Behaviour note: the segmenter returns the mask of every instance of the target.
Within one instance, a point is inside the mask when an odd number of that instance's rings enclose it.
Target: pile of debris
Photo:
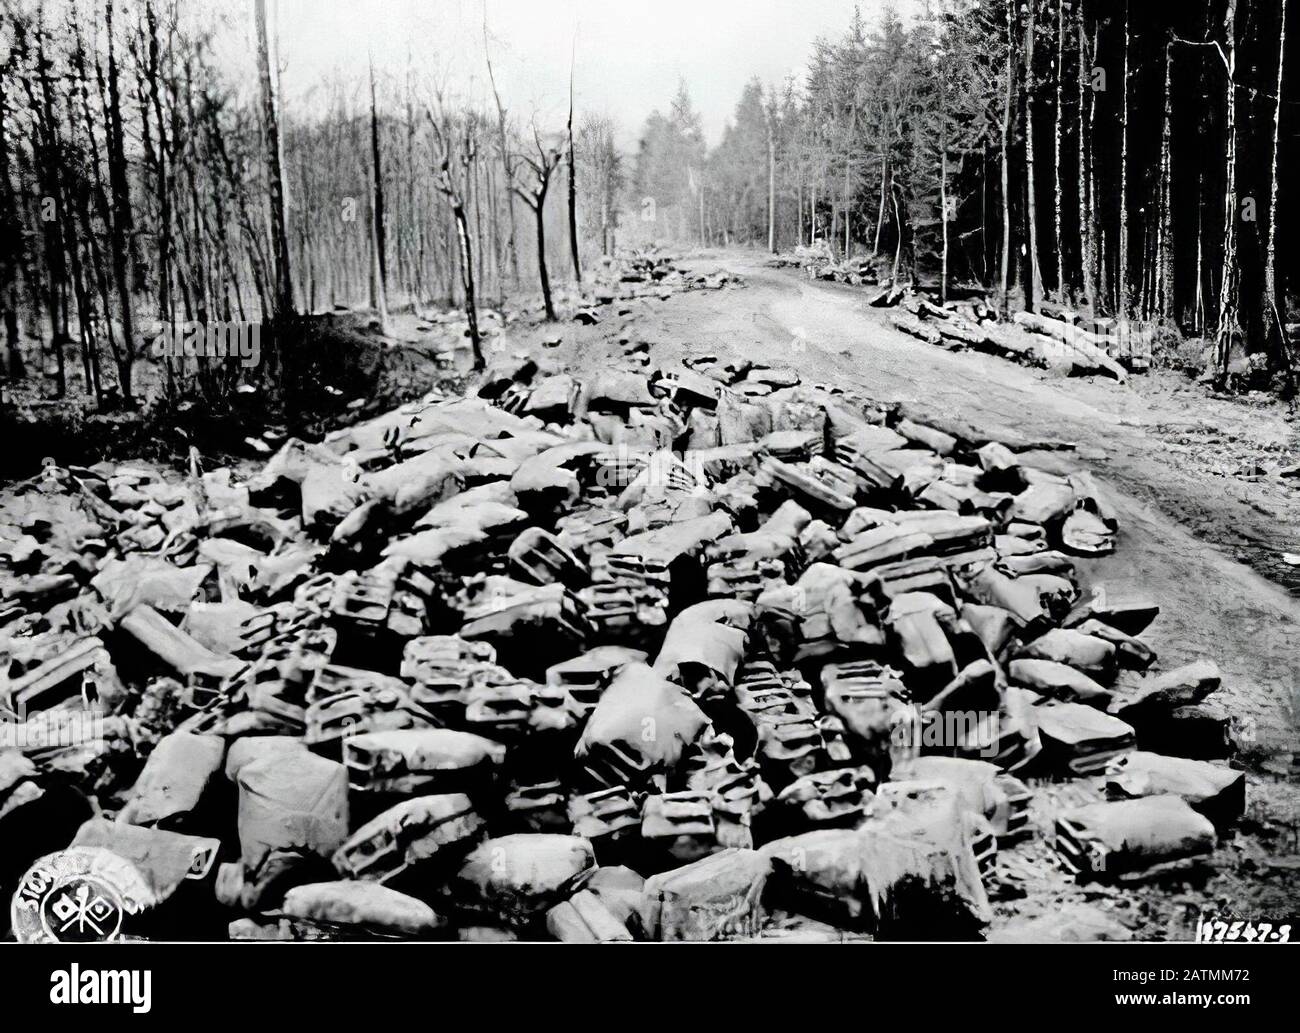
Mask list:
[[[681,257],[653,248],[639,251],[621,252],[616,256],[603,256],[593,269],[592,274],[582,285],[568,285],[557,288],[555,293],[560,306],[570,313],[575,321],[583,325],[596,325],[604,321],[606,308],[617,307],[618,316],[626,316],[633,311],[631,303],[641,300],[666,300],[678,293],[695,290],[718,290],[746,285],[742,277],[721,268],[706,271],[692,270],[682,263]],[[541,301],[534,306],[534,315],[541,315]]]
[[[984,935],[1005,852],[1045,831],[1064,869],[1082,879],[1109,879],[1206,855],[1244,809],[1242,775],[1226,767],[1228,717],[1208,702],[1220,679],[1209,661],[1153,676],[1154,652],[1138,637],[1158,608],[1082,594],[1072,560],[1112,551],[1118,523],[1088,475],[1058,476],[1027,466],[1003,443],[801,384],[794,372],[706,362],[645,373],[611,368],[588,379],[542,373],[532,357],[498,356],[474,397],[430,397],[310,443],[291,439],[248,480],[221,468],[178,482],[132,466],[56,467],[18,488],[4,509],[0,779],[0,871],[20,938],[59,936],[34,918],[57,860],[132,873],[118,935],[157,938],[555,938],[565,941],[732,939],[797,928],[806,935],[949,939]],[[1065,778],[1096,785],[1099,802],[1059,813],[1055,830],[1035,829],[1028,808],[1039,788]]]
[[[768,266],[774,268],[802,268],[806,270],[813,269],[832,260],[829,245],[824,239],[809,245],[799,244],[790,252],[773,254],[767,261]]]
[[[774,256],[768,260],[768,265],[775,268],[801,268],[808,279],[842,283],[853,286],[871,285],[880,282],[874,260],[869,257],[846,257],[841,261],[835,257],[828,242],[824,239],[809,245],[798,245],[790,254]]]
[[[707,272],[692,271],[682,263],[682,256],[652,248],[621,254],[617,258],[605,257],[597,270],[597,300],[613,291],[613,297],[624,300],[639,297],[653,297],[664,299],[679,291],[704,289],[715,290],[730,286],[744,286],[744,278],[720,268]]]

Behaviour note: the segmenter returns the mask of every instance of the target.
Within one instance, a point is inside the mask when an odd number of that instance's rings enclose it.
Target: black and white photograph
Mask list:
[[[38,0],[0,0],[0,878],[6,958],[35,958],[33,1001],[150,1011],[150,942],[204,953],[208,974],[265,967],[252,943],[278,942],[284,962],[371,978],[421,943],[454,960],[476,944],[789,945],[986,945],[930,964],[1058,972],[1040,945],[1114,945],[1092,990],[1103,1008],[1186,1007],[1239,1018],[1270,989],[1243,948],[1300,939],[1300,371],[1300,0]],[[1155,943],[1177,960],[1133,963]]]

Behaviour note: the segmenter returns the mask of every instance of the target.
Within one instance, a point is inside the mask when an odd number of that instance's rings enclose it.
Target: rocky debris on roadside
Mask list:
[[[800,268],[809,279],[843,283],[854,286],[877,283],[875,260],[869,257],[837,259],[827,241],[823,239],[810,245],[798,245],[789,253],[775,255],[768,260],[768,265],[775,268]]]
[[[680,293],[746,287],[744,277],[723,268],[702,269],[679,254],[653,247],[636,250],[621,250],[615,255],[603,255],[589,267],[583,283],[561,283],[551,287],[552,308],[559,318],[586,327],[621,324],[617,321],[637,311],[637,301],[664,301]],[[548,319],[543,297],[539,293],[516,305],[497,310],[481,303],[477,310],[479,329],[484,339],[484,350],[490,354],[511,351],[513,336],[520,327],[541,324]],[[462,308],[425,313],[427,323],[446,331],[452,342],[434,355],[440,366],[468,371],[472,356],[469,347],[469,325]],[[544,350],[559,348],[567,338],[558,330],[548,330],[540,341]],[[422,334],[433,328],[428,325],[421,327]],[[250,439],[256,449],[263,443]],[[556,327],[560,324],[545,322],[545,326]]]
[[[654,247],[610,256],[603,256],[593,271],[593,282],[582,291],[588,303],[585,308],[579,308],[576,318],[581,322],[599,322],[599,307],[640,298],[665,299],[680,291],[699,290],[718,290],[728,287],[744,287],[743,277],[720,268],[705,272],[688,269],[680,256]]]
[[[1210,660],[1163,672],[1141,635],[1159,611],[1152,602],[1085,593],[1074,560],[1114,551],[1122,531],[1090,477],[1049,474],[976,432],[802,384],[796,371],[707,359],[652,371],[609,368],[590,378],[543,372],[531,357],[497,356],[471,397],[432,396],[310,443],[290,439],[250,478],[222,469],[180,480],[128,465],[47,466],[0,508],[0,705],[0,868],[5,896],[61,849],[105,851],[147,886],[121,936],[242,939],[552,938],[568,942],[750,938],[808,929],[820,937],[981,938],[1011,857],[1036,838],[1029,805],[1059,784],[1092,786],[1092,804],[1056,803],[1047,842],[1062,871],[1080,879],[1128,878],[1154,866],[1200,863],[1244,812],[1244,780],[1227,766],[1231,727],[1210,700],[1221,678]],[[631,263],[619,276],[638,289],[680,277],[659,258]]]

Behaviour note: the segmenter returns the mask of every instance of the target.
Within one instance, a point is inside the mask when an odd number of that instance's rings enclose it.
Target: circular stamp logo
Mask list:
[[[138,912],[150,897],[148,886],[135,866],[110,851],[97,847],[73,847],[41,858],[27,871],[11,903],[11,925],[18,942],[103,942],[119,938],[125,916]]]

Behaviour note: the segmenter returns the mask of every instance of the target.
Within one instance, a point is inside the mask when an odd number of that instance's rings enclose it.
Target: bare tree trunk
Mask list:
[[[948,288],[949,237],[949,197],[947,187],[948,174],[947,163],[947,130],[946,85],[941,78],[939,98],[940,201],[942,236],[942,246],[940,288],[940,304],[946,303]]]
[[[459,198],[452,198],[452,207],[460,258],[461,282],[475,368],[480,370],[484,365],[480,334],[477,318],[473,257],[467,220],[464,208]]]
[[[878,212],[878,219],[874,236],[873,257],[879,255],[882,228],[886,220],[886,209],[888,193],[889,167],[889,160],[887,152],[882,158],[880,201]]]
[[[9,144],[5,126],[7,107],[4,76],[0,74],[0,264],[0,272],[4,274],[3,293],[0,297],[0,308],[5,330],[5,373],[8,380],[22,380],[25,376],[25,366],[21,355],[16,280],[21,258],[19,251],[22,246],[19,223],[10,176]]]
[[[891,192],[897,230],[897,238],[891,278],[891,282],[897,285],[900,272],[904,240],[904,221],[899,198],[901,191],[896,182],[892,187]]]
[[[1098,196],[1095,141],[1096,131],[1097,90],[1093,90],[1089,103],[1088,126],[1089,149],[1088,182],[1089,229],[1092,247],[1092,263],[1089,272],[1094,310],[1102,306],[1109,295],[1102,278],[1105,267],[1105,239],[1097,200]],[[1100,25],[1094,27],[1091,51],[1092,61],[1096,62],[1100,43]]]
[[[507,113],[502,103],[496,83],[488,49],[487,24],[485,14],[484,27],[484,42],[487,65],[497,111],[497,145],[505,176],[509,231],[507,246],[511,268],[512,284],[517,289],[521,281],[518,249],[518,231],[513,192],[509,187],[514,178],[514,170],[508,147],[507,130]]]
[[[488,232],[492,245],[492,265],[498,308],[504,311],[506,299],[501,235],[500,227],[497,185],[493,165],[489,162],[484,162],[485,189],[488,199]]]
[[[370,95],[372,202],[372,222],[374,295],[371,301],[377,312],[382,334],[389,335],[391,331],[388,318],[385,208],[383,184],[383,169],[377,113],[376,92],[373,64],[371,60],[369,80]]]
[[[69,185],[58,214],[63,224],[62,235],[66,242],[78,319],[78,334],[85,390],[94,397],[97,408],[102,408],[103,395],[99,377],[99,361],[98,320],[94,305],[93,267],[82,261],[82,242],[88,247],[93,238],[90,234],[78,235],[77,214],[87,212],[89,197],[89,185],[83,181]],[[67,87],[66,100],[70,147],[77,147],[75,111],[76,84],[70,77]]]
[[[982,155],[980,163],[980,221],[979,225],[980,237],[980,279],[982,284],[987,284],[990,278],[989,259],[988,232],[988,166],[987,155]]]
[[[425,222],[421,206],[421,195],[416,182],[416,166],[414,152],[415,122],[411,101],[410,71],[408,65],[407,96],[405,111],[407,195],[408,201],[407,216],[412,222],[412,236],[410,257],[411,271],[408,288],[416,310],[424,299],[425,243]]]
[[[109,179],[112,198],[112,213],[110,227],[113,273],[119,301],[124,345],[122,358],[118,361],[118,378],[124,405],[134,407],[132,388],[132,370],[136,347],[133,313],[134,263],[129,259],[134,255],[134,233],[132,207],[124,146],[124,132],[121,112],[119,74],[116,56],[113,26],[114,0],[106,0],[106,43],[108,54],[108,120],[107,132]]]
[[[427,110],[426,115],[438,149],[438,187],[448,203],[457,248],[460,277],[475,369],[481,369],[485,366],[477,315],[473,256],[469,229],[462,194],[451,174],[451,144],[431,112]],[[467,132],[466,151],[470,144]]]
[[[1216,335],[1216,379],[1221,387],[1226,381],[1233,339],[1239,332],[1237,308],[1238,301],[1236,152],[1237,148],[1236,103],[1236,51],[1235,44],[1237,0],[1227,0],[1224,22],[1224,58],[1227,70],[1226,85],[1226,138],[1224,209],[1224,251],[1219,303],[1219,320]]]
[[[474,144],[467,149],[469,154],[466,176],[468,196],[467,203],[467,211],[472,208],[474,221],[474,236],[477,258],[477,285],[482,293],[487,294],[487,280],[485,262],[485,249],[483,243],[482,189],[480,183],[477,138],[477,124],[474,128]]]
[[[1172,42],[1166,42],[1164,90],[1164,104],[1161,145],[1159,195],[1157,217],[1157,310],[1162,318],[1171,319],[1175,308],[1174,275],[1174,256],[1172,226],[1172,60]]]
[[[776,228],[775,219],[776,197],[776,150],[774,112],[769,111],[767,121],[768,153],[768,251],[776,254]],[[773,107],[776,102],[773,97]]]
[[[698,197],[698,228],[699,238],[702,245],[707,245],[708,241],[705,222],[705,195],[704,176],[703,169],[701,169],[699,182]]]
[[[1027,201],[1027,221],[1030,276],[1025,284],[1025,306],[1028,312],[1035,311],[1035,295],[1041,288],[1041,272],[1039,264],[1037,228],[1037,205],[1034,148],[1035,133],[1034,124],[1034,57],[1036,30],[1036,5],[1039,0],[1028,0],[1025,42],[1025,96]]]
[[[160,45],[157,20],[153,4],[146,2],[146,17],[149,33],[147,74],[149,99],[153,109],[158,137],[156,157],[156,185],[159,215],[159,223],[157,236],[159,261],[158,291],[159,319],[174,323],[174,301],[171,293],[173,236],[171,224],[171,188],[169,178],[171,163],[171,148],[162,106],[160,83],[162,76]]]
[[[601,174],[601,227],[602,255],[607,256],[611,254],[611,210],[612,194],[611,173],[607,155],[602,157]]]
[[[1295,383],[1290,358],[1290,347],[1284,318],[1279,304],[1276,271],[1277,210],[1279,198],[1279,148],[1284,79],[1286,34],[1287,0],[1281,0],[1280,21],[1280,37],[1278,51],[1278,67],[1275,96],[1270,177],[1270,209],[1265,258],[1265,298],[1266,319],[1271,315],[1275,334],[1271,336],[1276,352],[1273,363],[1284,372],[1288,396],[1295,395]]]
[[[1009,313],[1011,224],[1010,220],[1009,163],[1008,140],[1012,115],[1012,99],[1014,87],[1014,24],[1015,4],[1007,3],[1008,43],[1006,73],[1007,78],[1004,105],[1003,118],[1000,129],[1002,215],[1002,237],[1001,270],[1002,313],[1005,318]]]
[[[546,246],[545,233],[544,200],[534,208],[536,227],[539,275],[543,296],[545,314],[548,321],[555,321],[557,317],[554,309],[545,251]]]
[[[1053,173],[1054,191],[1054,214],[1053,241],[1056,257],[1056,290],[1063,299],[1067,290],[1067,282],[1062,225],[1063,220],[1062,161],[1063,98],[1065,22],[1064,0],[1057,0],[1056,64]]]
[[[274,296],[275,315],[292,314],[294,306],[288,239],[282,151],[275,95],[270,62],[266,14],[266,0],[254,0],[258,50],[259,72],[270,198],[271,232],[275,289]]]
[[[1161,203],[1158,181],[1155,190],[1150,196],[1156,207],[1156,218],[1144,221],[1144,247],[1141,267],[1142,283],[1141,310],[1143,319],[1151,319],[1157,306],[1157,296],[1160,289],[1160,261],[1161,235],[1160,207]]]
[[[833,200],[833,184],[827,183],[828,202],[831,206],[831,223],[827,241],[832,260],[836,257],[836,252],[840,235],[840,206]]]
[[[568,222],[571,256],[575,279],[578,283],[582,283],[582,273],[579,252],[576,193],[576,168],[573,126],[574,98],[573,69],[573,61],[571,57],[567,130],[568,134],[568,180],[567,184]]]
[[[616,253],[618,245],[617,238],[618,226],[616,212],[611,216],[610,209],[613,202],[613,185],[607,182],[603,198],[605,212],[604,219],[605,224],[608,228],[608,247],[606,253],[612,255]]]
[[[78,195],[85,197],[84,185],[69,184],[58,212],[61,225],[61,235],[66,244],[70,275],[78,322],[78,339],[85,391],[95,397],[97,408],[102,401],[102,393],[98,379],[98,342],[90,281],[82,262],[75,212],[81,208],[81,203],[73,204]],[[67,99],[71,146],[75,146],[75,124],[72,120],[73,89],[69,88]]]
[[[1197,206],[1197,244],[1196,267],[1196,286],[1194,306],[1194,325],[1198,334],[1203,334],[1207,325],[1204,283],[1205,274],[1204,263],[1204,222],[1202,204],[1204,190],[1203,185],[1204,177],[1202,172],[1198,172]]]
[[[63,398],[66,393],[65,345],[70,339],[68,324],[67,295],[69,283],[62,215],[65,205],[62,181],[62,166],[50,74],[51,66],[46,58],[44,26],[38,19],[36,34],[37,45],[36,64],[41,96],[39,108],[35,97],[27,86],[30,104],[37,122],[37,143],[33,145],[39,156],[37,163],[40,192],[49,196],[41,198],[41,204],[52,203],[53,209],[48,219],[42,210],[44,255],[49,274],[48,309],[51,326],[51,343],[56,363],[56,397]]]
[[[851,155],[846,155],[844,196],[845,216],[844,255],[846,260],[851,256],[852,242],[851,209],[852,205],[851,188]]]
[[[802,175],[796,180],[796,246],[803,246],[803,224],[802,220],[803,204],[803,186]]]
[[[1129,2],[1125,0],[1124,17],[1124,42],[1122,64],[1120,177],[1119,190],[1120,211],[1119,232],[1118,296],[1117,303],[1119,320],[1123,323],[1129,318],[1131,305],[1128,261],[1129,243],[1128,198],[1128,143],[1129,47],[1130,43]]]
[[[1079,213],[1081,280],[1084,296],[1089,309],[1095,311],[1096,303],[1093,274],[1094,263],[1090,187],[1090,172],[1088,128],[1085,124],[1086,95],[1089,73],[1087,56],[1084,0],[1079,0],[1076,12],[1078,47],[1078,174],[1077,190]]]

